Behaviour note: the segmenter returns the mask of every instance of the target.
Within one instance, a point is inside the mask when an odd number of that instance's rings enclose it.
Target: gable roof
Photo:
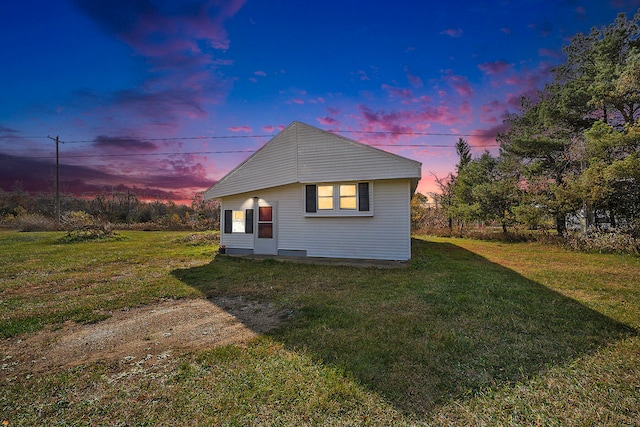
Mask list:
[[[226,175],[204,193],[206,199],[217,198],[295,183],[307,183],[368,180],[406,178],[411,179],[413,192],[421,175],[421,163],[404,157],[381,150],[300,122],[294,121],[258,150]]]

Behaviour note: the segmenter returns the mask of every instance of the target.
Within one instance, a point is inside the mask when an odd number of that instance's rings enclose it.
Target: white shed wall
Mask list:
[[[294,184],[222,198],[222,209],[244,209],[253,207],[252,197],[257,196],[264,201],[277,204],[277,246],[279,250],[306,250],[308,257],[325,257],[406,260],[411,259],[410,216],[410,179],[374,180],[372,187],[373,193],[371,197],[373,215],[366,217],[327,217],[305,216],[304,207],[304,185]],[[221,243],[228,247],[253,248],[253,235],[221,234]]]
[[[205,192],[205,198],[215,198],[219,195],[237,194],[256,189],[274,187],[297,182],[297,154],[296,133],[294,128],[291,132],[281,132],[252,156],[237,167],[211,188]]]
[[[238,233],[224,233],[224,210],[242,210],[254,208],[253,198],[243,195],[225,198],[221,200],[221,215],[220,244],[229,247],[244,249],[253,249],[254,245],[254,234]]]
[[[317,129],[303,124],[298,124],[296,129],[298,141],[298,180],[302,183],[389,179],[406,178],[416,178],[421,176],[421,163],[405,158],[326,132]]]

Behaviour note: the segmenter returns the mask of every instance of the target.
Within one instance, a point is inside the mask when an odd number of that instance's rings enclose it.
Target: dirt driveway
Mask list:
[[[154,305],[115,311],[109,319],[95,324],[83,325],[67,322],[60,329],[48,328],[25,337],[16,337],[3,341],[0,353],[0,375],[8,378],[64,369],[101,360],[130,362],[143,361],[150,363],[162,360],[185,351],[204,349],[222,345],[242,343],[274,328],[286,317],[285,313],[279,312],[269,305],[249,302],[239,297],[231,298],[180,300],[167,300]]]

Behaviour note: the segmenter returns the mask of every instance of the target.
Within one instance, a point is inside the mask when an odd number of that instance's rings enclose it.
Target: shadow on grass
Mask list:
[[[634,330],[474,253],[449,243],[436,243],[413,239],[413,259],[409,268],[394,270],[324,266],[218,257],[207,265],[173,272],[178,279],[210,296],[242,296],[246,299],[268,301],[291,311],[293,316],[271,335],[291,349],[308,353],[319,362],[338,367],[371,391],[378,393],[407,415],[421,417],[428,414],[437,406],[453,400],[472,396],[484,390],[524,380],[543,372],[550,366],[564,363],[620,339],[637,334]]]

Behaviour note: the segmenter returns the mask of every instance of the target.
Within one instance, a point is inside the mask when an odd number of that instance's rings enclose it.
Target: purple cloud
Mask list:
[[[252,132],[252,128],[250,126],[246,125],[241,125],[243,126],[232,126],[227,129],[233,132],[245,132],[250,133]]]
[[[488,75],[492,75],[501,74],[505,72],[510,69],[514,65],[508,63],[504,61],[494,61],[492,62],[486,62],[478,65],[478,68],[483,72]]]
[[[470,137],[469,138],[469,144],[476,146],[489,148],[495,146],[498,133],[503,133],[508,131],[509,127],[507,124],[501,123],[487,129],[476,129],[471,132],[475,135]]]
[[[457,38],[462,36],[463,32],[463,30],[459,28],[448,28],[450,29],[446,29],[439,33],[441,34],[449,36],[453,38]]]
[[[95,195],[107,191],[130,191],[142,198],[159,198],[180,201],[188,201],[196,191],[201,191],[213,184],[213,180],[207,178],[207,168],[188,156],[173,156],[178,159],[164,159],[151,165],[146,160],[130,161],[129,168],[123,169],[116,161],[107,166],[97,165],[93,166],[68,164],[74,159],[65,159],[60,165],[60,186],[62,194],[71,194],[77,196]],[[10,191],[16,182],[20,182],[26,191],[37,194],[51,192],[55,181],[55,165],[54,160],[14,156],[0,153],[0,188]]]
[[[93,145],[95,148],[111,150],[143,152],[155,151],[157,147],[155,144],[149,141],[145,141],[129,137],[117,137],[101,136],[96,136],[94,144]]]
[[[466,77],[458,75],[449,74],[444,77],[445,81],[457,92],[459,96],[467,98],[473,96],[474,92]]]
[[[325,117],[316,118],[317,121],[321,124],[328,127],[339,127],[343,124],[340,121],[332,117],[328,116],[323,116]]]
[[[220,67],[229,65],[231,61],[215,59],[213,55],[216,50],[226,50],[230,45],[223,23],[241,8],[245,0],[194,0],[186,2],[168,2],[160,0],[73,0],[78,9],[96,22],[106,32],[121,40],[131,48],[135,56],[143,59],[147,67],[147,76],[139,87],[123,90],[110,96],[103,96],[100,106],[95,112],[98,117],[117,120],[120,116],[147,120],[132,120],[138,128],[145,125],[169,127],[174,126],[183,119],[206,118],[205,105],[218,102],[230,84],[222,78],[217,71]]]

